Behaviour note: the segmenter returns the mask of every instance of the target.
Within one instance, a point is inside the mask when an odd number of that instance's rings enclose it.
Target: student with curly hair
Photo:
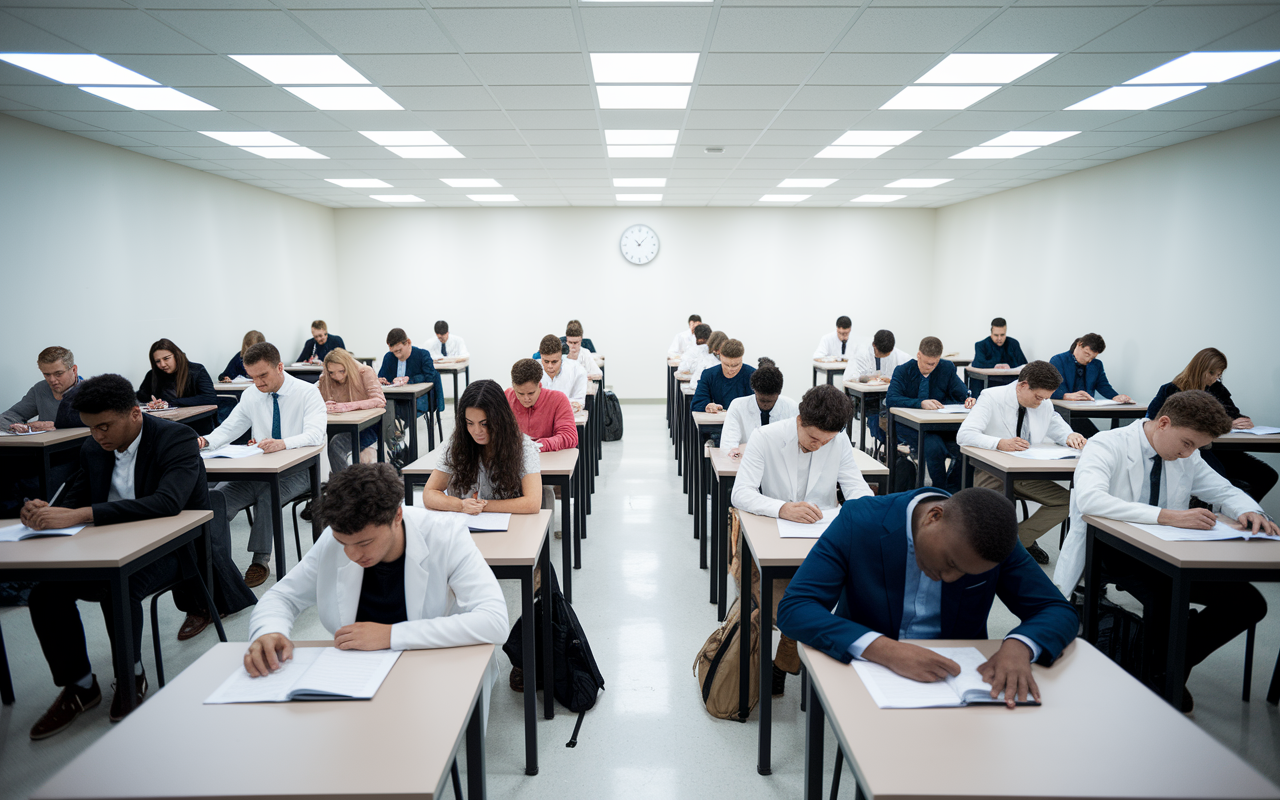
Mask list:
[[[771,423],[796,417],[799,413],[798,404],[791,398],[781,396],[784,377],[772,359],[762,357],[749,381],[754,394],[735,399],[730,403],[722,433],[720,447],[736,458],[741,457],[742,452],[753,433],[763,426]]]

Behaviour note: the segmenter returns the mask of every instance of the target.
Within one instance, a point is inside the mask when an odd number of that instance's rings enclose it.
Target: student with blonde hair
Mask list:
[[[386,400],[377,376],[371,367],[358,363],[346,349],[338,348],[331,351],[324,359],[324,371],[319,380],[318,386],[329,414],[369,409],[385,408]],[[329,437],[328,450],[331,474],[338,472],[347,466],[351,450],[351,437],[346,432]],[[372,464],[376,459],[375,445],[378,437],[378,427],[374,426],[361,431],[359,462]]]
[[[37,356],[37,365],[43,376],[43,380],[33,385],[21,399],[0,416],[0,427],[15,432],[54,430],[59,407],[64,397],[80,380],[72,351],[65,348],[55,346],[43,349]]]
[[[219,376],[219,382],[230,382],[238,378],[249,378],[244,366],[243,357],[248,348],[256,344],[266,341],[264,334],[256,330],[250,330],[243,336],[241,348],[230,360],[224,370]]]

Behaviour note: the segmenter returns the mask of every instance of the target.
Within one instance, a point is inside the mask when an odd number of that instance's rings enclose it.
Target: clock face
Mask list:
[[[659,245],[659,241],[655,232],[648,225],[638,224],[632,226],[625,230],[621,238],[620,247],[622,255],[633,264],[642,265],[647,263],[657,256]]]

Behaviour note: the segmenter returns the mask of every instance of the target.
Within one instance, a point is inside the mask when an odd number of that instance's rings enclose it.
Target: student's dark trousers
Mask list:
[[[1206,462],[1235,486],[1250,495],[1259,504],[1277,482],[1277,472],[1268,464],[1248,453],[1237,451],[1218,451],[1211,448],[1203,452]]]
[[[932,485],[952,493],[958,492],[961,487],[962,459],[955,432],[927,432],[917,450],[917,431],[899,424],[897,434],[899,442],[907,444],[918,453],[921,460],[927,468]],[[951,464],[949,470],[946,461],[951,458]]]
[[[1069,424],[1073,431],[1082,435],[1087,438],[1090,438],[1099,432],[1099,430],[1091,419],[1076,417],[1071,419]]]
[[[113,651],[115,646],[110,595],[107,583],[99,581],[40,582],[32,589],[29,600],[30,617],[57,687],[67,686],[91,672],[84,631],[76,600],[101,602]],[[182,572],[177,554],[170,554],[132,574],[129,580],[134,652],[140,661],[143,627],[142,600],[180,577]]]

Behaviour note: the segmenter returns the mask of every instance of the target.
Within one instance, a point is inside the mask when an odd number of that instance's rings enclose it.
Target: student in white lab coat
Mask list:
[[[1024,366],[1017,382],[985,390],[961,425],[956,438],[958,445],[1010,452],[1023,451],[1038,443],[1050,443],[1080,449],[1088,442],[1081,434],[1075,433],[1055,410],[1049,399],[1062,382],[1061,374],[1046,361],[1036,361]],[[1035,542],[1043,535],[1061,524],[1069,514],[1070,491],[1055,482],[1048,480],[1014,480],[1014,492],[1017,497],[1040,504],[1041,508],[1019,525],[1019,540],[1039,564],[1049,564],[1049,555]],[[1004,493],[1003,481],[985,470],[975,469],[973,485]]]
[[[719,365],[722,346],[730,339],[723,331],[713,331],[706,342],[707,352],[700,355],[690,370],[691,379],[689,384],[692,390],[696,390],[702,374],[704,370]]]
[[[566,327],[565,343],[570,350],[563,360],[568,361],[576,361],[583,369],[590,380],[599,380],[602,376],[602,372],[596,362],[594,353],[582,346],[583,340],[583,326],[578,320],[571,320]]]
[[[678,356],[683,355],[685,351],[695,344],[695,329],[698,324],[702,323],[702,318],[696,314],[691,314],[688,319],[688,330],[679,333],[675,335],[669,348],[669,353]]]
[[[1071,502],[1071,527],[1054,574],[1054,582],[1069,598],[1085,570],[1086,514],[1132,523],[1165,525],[1198,530],[1212,529],[1217,519],[1208,508],[1189,508],[1191,495],[1220,508],[1222,514],[1254,531],[1278,534],[1280,529],[1247,494],[1233,486],[1205,463],[1198,449],[1231,430],[1232,422],[1220,403],[1207,392],[1195,390],[1173,394],[1160,409],[1159,417],[1091,436],[1077,468]],[[1205,607],[1189,617],[1185,660],[1187,673],[1212,652],[1266,616],[1266,604],[1261,594],[1247,582],[1192,582],[1189,601]],[[1163,578],[1148,567],[1126,558],[1112,556],[1102,561],[1106,579],[1142,601],[1150,632],[1166,630],[1169,610],[1161,588]],[[1184,687],[1183,711],[1191,711],[1194,702]],[[1164,653],[1152,654],[1149,663],[1164,663]],[[1167,677],[1185,682],[1187,675]]]
[[[896,347],[895,335],[890,330],[880,329],[874,336],[871,342],[857,347],[853,355],[849,377],[855,377],[861,382],[889,383],[894,370],[903,363],[912,359],[912,356]]]
[[[735,458],[740,458],[747,442],[755,431],[768,424],[795,418],[799,412],[798,404],[790,398],[781,396],[783,385],[783,375],[771,358],[760,358],[757,369],[750,379],[753,394],[735,399],[730,403],[722,433],[720,447]]]
[[[814,359],[829,358],[835,358],[846,361],[850,359],[850,351],[849,342],[852,323],[850,317],[841,315],[836,322],[836,330],[823,336],[813,356]]]
[[[444,358],[455,359],[464,359],[470,356],[462,337],[450,333],[447,321],[441,320],[435,323],[434,331],[439,344],[427,349],[433,358],[437,362]]]
[[[578,362],[562,357],[562,341],[553,334],[547,334],[541,341],[539,348],[540,359],[544,370],[544,375],[540,383],[543,388],[552,389],[562,392],[568,397],[575,413],[582,410],[585,405],[588,380],[586,372]]]
[[[707,344],[712,332],[710,326],[699,322],[694,329],[695,344],[684,351],[681,357],[680,364],[677,369],[677,373],[681,375],[691,375],[694,368],[708,352]]]

